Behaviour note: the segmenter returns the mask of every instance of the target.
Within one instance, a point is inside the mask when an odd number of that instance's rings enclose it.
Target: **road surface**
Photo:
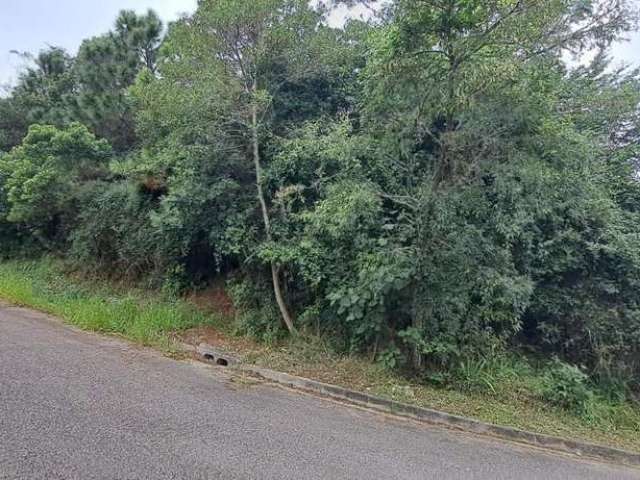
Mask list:
[[[0,305],[0,480],[189,479],[324,479],[420,479],[563,479],[640,479],[640,470],[593,462],[391,418],[263,384],[233,380],[232,376],[214,367],[173,360],[115,339],[72,330],[39,313]]]

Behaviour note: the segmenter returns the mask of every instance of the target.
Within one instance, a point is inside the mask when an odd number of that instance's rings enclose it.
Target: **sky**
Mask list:
[[[142,13],[151,7],[166,21],[174,20],[182,13],[194,11],[198,0],[0,0],[0,84],[6,84],[15,79],[17,71],[25,62],[10,51],[15,50],[36,53],[49,45],[63,47],[74,54],[83,39],[99,35],[110,30],[119,11],[123,9],[133,9]]]
[[[150,8],[156,10],[165,21],[175,20],[181,13],[190,13],[196,9],[197,0],[0,0],[0,85],[7,85],[15,81],[18,70],[24,66],[24,60],[10,51],[14,50],[35,53],[49,45],[63,47],[74,54],[82,40],[94,36],[107,32],[111,27],[120,9],[132,9],[143,12]],[[640,33],[632,34],[630,43],[622,43],[614,48],[615,60],[640,66]],[[334,21],[339,21],[344,12],[336,14]]]

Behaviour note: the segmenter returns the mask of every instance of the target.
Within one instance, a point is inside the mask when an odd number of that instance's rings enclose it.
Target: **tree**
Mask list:
[[[610,66],[607,47],[633,25],[637,16],[626,0],[397,0],[393,1],[201,0],[196,13],[171,24],[164,40],[157,15],[122,11],[111,33],[85,41],[75,60],[58,48],[44,51],[7,98],[0,99],[0,148],[11,152],[0,154],[0,242],[4,256],[30,239],[66,255],[80,268],[146,280],[174,291],[204,285],[220,275],[229,276],[241,331],[272,337],[282,329],[311,331],[330,336],[333,347],[367,353],[391,366],[412,363],[415,369],[440,379],[454,377],[461,364],[525,350],[586,367],[594,378],[639,387],[640,369],[640,183],[639,179],[640,71]],[[350,21],[340,30],[326,25],[326,13],[337,4],[369,6],[377,15],[372,22]],[[587,53],[593,61],[567,62],[567,56]],[[114,142],[115,157],[105,140]]]
[[[57,47],[50,47],[49,49],[41,51],[34,60],[35,67],[27,69],[20,77],[18,84],[13,92],[13,97],[19,101],[28,112],[28,123],[34,123],[40,122],[60,125],[68,119],[68,113],[65,107],[65,100],[73,91],[73,80],[71,74],[73,63],[72,59],[65,50]]]
[[[306,63],[310,36],[315,34],[322,17],[309,6],[308,2],[299,0],[265,0],[249,3],[236,0],[202,2],[193,18],[183,21],[182,25],[176,25],[168,43],[172,45],[172,38],[188,39],[188,45],[182,41],[180,52],[171,51],[183,64],[205,56],[205,65],[210,65],[215,75],[211,84],[220,98],[223,113],[217,123],[227,137],[225,144],[229,147],[233,146],[249,158],[253,165],[257,197],[266,243],[273,244],[274,240],[269,201],[265,188],[263,143],[274,124],[269,122],[270,109],[282,93],[285,86],[310,76],[314,68]],[[274,294],[285,325],[291,332],[295,329],[293,317],[286,304],[282,284],[282,266],[276,257],[269,259]]]
[[[29,54],[21,54],[34,64],[19,75],[18,84],[10,92],[8,98],[0,99],[0,150],[7,151],[19,144],[26,133],[29,125],[36,123],[44,123],[61,125],[68,121],[69,113],[66,102],[69,97],[73,92],[74,86],[71,70],[74,61],[63,49],[56,47],[50,47],[38,54],[35,58]]]
[[[105,140],[97,140],[82,124],[74,123],[62,129],[44,125],[32,125],[22,144],[0,159],[0,173],[4,177],[2,187],[5,194],[8,207],[6,218],[12,222],[26,226],[44,246],[50,249],[54,247],[54,242],[63,240],[69,232],[71,222],[77,206],[73,204],[83,183],[99,178],[103,174],[106,161],[110,154],[110,148]]]
[[[28,127],[27,113],[13,96],[8,98],[0,98],[0,152],[7,152],[20,143],[25,134]]]
[[[518,78],[525,67],[543,59],[558,59],[563,52],[571,52],[576,55],[594,48],[605,48],[634,26],[635,13],[629,2],[616,0],[593,2],[553,0],[542,2],[526,0],[491,1],[479,0],[399,0],[392,5],[392,22],[375,35],[375,60],[369,63],[365,110],[371,111],[373,118],[392,119],[386,124],[397,131],[405,124],[403,135],[432,145],[433,173],[435,186],[467,176],[474,167],[473,158],[457,147],[458,137],[464,126],[464,116],[478,99]]]
[[[141,70],[147,68],[151,71],[155,71],[156,52],[162,35],[162,24],[155,13],[151,11],[141,17],[130,11],[122,11],[118,18],[113,32],[84,41],[80,47],[73,70],[76,87],[76,94],[70,98],[74,118],[90,126],[97,135],[107,139],[117,151],[125,152],[132,148],[135,142],[135,136],[132,107],[126,92]]]
[[[119,39],[126,45],[129,50],[138,54],[141,63],[152,73],[156,72],[157,53],[159,48],[163,30],[163,23],[154,11],[150,10],[144,15],[138,16],[133,10],[124,10],[120,12],[115,24],[115,32]]]

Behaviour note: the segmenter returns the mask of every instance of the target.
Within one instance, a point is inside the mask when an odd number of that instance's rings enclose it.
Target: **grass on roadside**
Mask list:
[[[74,280],[64,274],[56,263],[50,259],[39,261],[13,261],[0,263],[0,298],[20,306],[26,306],[61,317],[70,324],[89,331],[119,335],[146,346],[152,346],[170,350],[172,343],[170,334],[202,325],[215,325],[219,320],[215,315],[203,313],[185,301],[165,298],[159,294],[128,289],[121,291],[105,283],[98,283]]]
[[[38,261],[20,261],[0,262],[0,298],[21,306],[26,306],[59,316],[71,324],[90,331],[119,335],[144,345],[172,350],[172,339],[176,333],[204,335],[208,334],[218,345],[233,350],[247,361],[266,367],[425,407],[536,432],[597,443],[640,452],[640,408],[627,402],[616,402],[599,395],[590,398],[581,414],[548,404],[540,395],[544,380],[543,373],[523,359],[503,358],[490,362],[462,365],[456,380],[439,386],[419,379],[410,379],[364,358],[338,354],[317,337],[301,337],[271,344],[259,343],[233,336],[233,323],[215,311],[199,309],[191,302],[129,287],[118,288],[105,282],[91,282],[65,275],[56,261],[46,259]]]

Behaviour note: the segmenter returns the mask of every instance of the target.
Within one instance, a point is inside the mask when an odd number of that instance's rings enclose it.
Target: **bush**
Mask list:
[[[583,414],[587,412],[588,407],[594,396],[589,384],[589,376],[576,366],[567,364],[559,360],[555,360],[553,364],[545,374],[544,376],[542,396],[547,401],[563,408]]]
[[[6,209],[6,219],[19,225],[30,232],[48,249],[52,250],[65,242],[68,234],[73,227],[76,213],[82,204],[79,197],[83,189],[91,187],[93,181],[105,176],[107,160],[111,154],[111,149],[105,140],[99,140],[84,126],[78,123],[73,123],[61,129],[48,125],[32,125],[22,144],[0,158],[0,205],[0,212]]]
[[[72,264],[83,271],[114,274],[120,277],[135,278],[152,271],[162,271],[162,265],[156,254],[157,246],[157,236],[151,224],[150,213],[154,204],[140,194],[135,185],[124,181],[110,184],[103,183],[88,192],[83,201],[84,208],[79,216],[77,226],[71,235],[72,245],[69,257]]]
[[[285,333],[277,308],[272,298],[272,294],[268,283],[264,283],[260,280],[234,279],[228,291],[231,297],[237,312],[236,321],[236,330],[238,334],[245,335],[268,343],[272,343],[284,337]]]

